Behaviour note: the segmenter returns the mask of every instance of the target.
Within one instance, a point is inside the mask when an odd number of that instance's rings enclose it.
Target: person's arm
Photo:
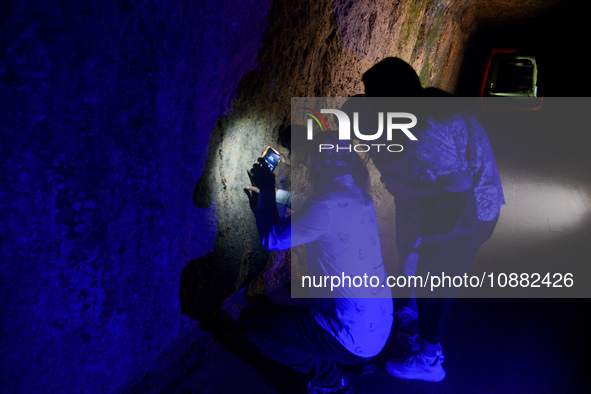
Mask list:
[[[395,194],[397,191],[405,193],[412,196],[418,196],[416,197],[443,194],[450,192],[462,192],[472,188],[473,184],[472,177],[470,171],[467,170],[454,173],[438,175],[434,182],[415,185],[407,185],[401,180],[386,176],[382,176],[382,182],[386,184],[391,194]]]
[[[420,134],[420,142],[414,146],[412,153],[413,161],[422,172],[429,176],[430,182],[424,180],[409,190],[409,194],[417,196],[423,196],[462,192],[473,188],[472,171],[466,153],[468,140],[465,121],[461,116],[457,115],[441,123],[431,120],[431,127],[425,132]]]
[[[291,237],[290,218],[280,218],[278,212],[275,197],[274,189],[270,188],[263,188],[260,192],[257,205],[253,210],[255,217],[260,240],[264,248],[268,250],[280,250],[291,248],[290,239]]]
[[[286,206],[293,210],[295,210],[301,207],[307,198],[308,197],[304,195],[296,192],[291,192],[286,190],[275,188],[275,199],[278,204],[281,204]],[[260,193],[260,189],[252,185],[245,187],[245,190],[250,197],[249,193],[256,194],[258,195]]]
[[[471,173],[469,170],[466,170],[455,173],[439,175],[434,182],[445,191],[450,192],[462,192],[472,188],[473,184],[473,181]]]
[[[256,195],[252,191],[249,196],[255,217],[259,236],[263,246],[269,250],[282,250],[314,241],[319,239],[327,233],[330,226],[327,208],[320,202],[312,200],[292,216],[285,218],[280,218],[277,209],[274,186],[274,176],[263,161],[263,166],[255,164],[249,174],[254,185],[260,191],[256,205],[252,203],[252,196]],[[250,190],[248,186],[245,190]]]
[[[280,189],[276,189],[276,202],[285,205],[291,209],[296,210],[302,207],[304,202],[306,201],[307,197],[301,194],[296,192],[292,192]]]
[[[285,205],[291,208],[291,192],[281,189],[276,189],[276,193],[275,194],[277,203]]]
[[[271,196],[261,196],[258,207],[253,211],[256,219],[259,236],[264,247],[269,250],[282,250],[312,242],[320,239],[326,235],[330,226],[330,221],[327,206],[320,201],[313,200],[307,200],[303,206],[290,217],[284,218],[279,218],[276,205]]]

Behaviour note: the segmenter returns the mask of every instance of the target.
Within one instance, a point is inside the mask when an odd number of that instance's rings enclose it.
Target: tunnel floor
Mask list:
[[[581,300],[515,299],[457,299],[452,309],[449,333],[443,344],[446,361],[443,365],[447,373],[446,379],[439,383],[400,380],[390,376],[377,361],[375,374],[361,376],[357,393],[505,393],[509,392],[522,393],[580,392],[590,384],[583,381],[583,351],[580,346],[583,320],[581,312],[589,309],[590,302]],[[257,370],[265,365],[248,363],[212,338],[209,333],[195,329],[193,342],[183,351],[177,351],[175,360],[165,367],[151,371],[129,392],[206,393],[304,393],[304,384],[292,372],[279,370],[269,362],[268,372],[274,371],[274,375],[265,379]]]

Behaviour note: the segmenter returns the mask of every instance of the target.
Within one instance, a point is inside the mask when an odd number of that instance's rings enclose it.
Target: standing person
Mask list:
[[[463,275],[482,243],[489,239],[496,225],[504,199],[500,178],[491,146],[484,130],[473,114],[463,109],[443,110],[432,108],[424,108],[420,111],[423,121],[413,132],[417,140],[407,145],[406,155],[373,154],[372,159],[389,191],[395,196],[397,242],[404,239],[399,247],[405,254],[418,245],[418,258],[416,274],[424,278],[428,274]],[[437,295],[444,298],[430,298],[429,289],[416,287],[419,334],[415,339],[415,350],[409,358],[387,361],[387,371],[397,378],[442,381],[446,373],[441,364],[444,360],[441,344],[444,332],[444,325],[455,291],[450,289]],[[382,97],[443,97],[450,96],[436,89],[422,89],[417,75],[410,65],[397,58],[388,58],[375,65],[362,76],[367,96]]]
[[[384,283],[385,277],[375,213],[372,201],[362,185],[364,177],[367,181],[368,173],[361,160],[355,153],[346,152],[319,153],[312,168],[314,192],[290,218],[279,218],[274,195],[274,176],[260,158],[251,171],[253,184],[260,190],[256,204],[251,203],[262,243],[268,250],[279,250],[306,244],[308,271],[313,276],[353,276],[365,274],[378,277]],[[386,343],[393,321],[393,308],[389,290],[385,287],[356,287],[349,285],[334,288],[333,298],[326,298],[329,288],[310,288],[312,297],[308,306],[302,307],[275,305],[248,306],[239,317],[247,338],[265,355],[291,367],[305,376],[310,392],[317,393],[350,392],[350,380],[337,364],[359,364],[378,354]],[[337,133],[325,132],[314,137],[314,142],[338,142]]]

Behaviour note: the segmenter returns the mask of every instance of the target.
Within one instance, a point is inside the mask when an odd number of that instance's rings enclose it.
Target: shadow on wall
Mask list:
[[[217,231],[213,251],[188,263],[183,270],[180,281],[180,293],[181,311],[184,315],[198,320],[202,320],[212,315],[220,305],[224,299],[248,282],[265,268],[271,254],[261,246],[253,216],[242,188],[250,183],[245,172],[262,152],[264,148],[276,139],[276,129],[270,125],[278,124],[280,119],[264,110],[268,96],[263,94],[269,85],[263,71],[251,71],[242,78],[238,88],[237,96],[233,103],[233,112],[218,119],[211,137],[205,170],[195,186],[193,196],[193,202],[197,208],[206,208],[215,203],[217,210]]]

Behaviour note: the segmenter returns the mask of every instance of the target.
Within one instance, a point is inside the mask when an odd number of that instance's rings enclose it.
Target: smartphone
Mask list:
[[[280,155],[275,149],[270,146],[268,146],[264,152],[262,156],[264,160],[265,160],[271,172],[273,172],[280,160]]]

